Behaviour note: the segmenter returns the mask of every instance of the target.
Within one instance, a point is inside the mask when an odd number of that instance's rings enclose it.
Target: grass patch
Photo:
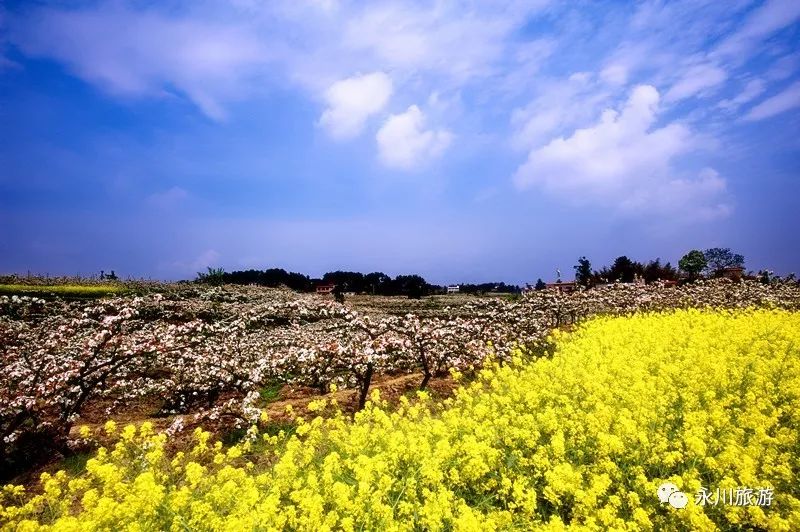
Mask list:
[[[119,285],[36,285],[12,284],[0,284],[0,295],[26,295],[40,297],[80,298],[81,299],[96,298],[114,295],[121,295],[130,291],[127,287]]]
[[[288,437],[296,432],[297,424],[291,421],[270,421],[260,432],[268,434],[271,436],[279,436],[280,432],[283,431],[285,436]]]
[[[93,456],[94,452],[79,452],[63,459],[59,468],[67,471],[70,475],[75,476],[82,474],[86,469],[86,465],[89,459]]]
[[[234,445],[238,443],[246,436],[247,432],[247,428],[236,428],[221,434],[220,441],[227,447]]]
[[[277,381],[273,381],[266,384],[259,392],[261,399],[268,403],[273,402],[279,398],[280,391],[283,387],[283,383]]]

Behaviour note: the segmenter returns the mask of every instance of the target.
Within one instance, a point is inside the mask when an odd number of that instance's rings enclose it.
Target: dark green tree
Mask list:
[[[363,293],[365,288],[364,277],[363,273],[346,271],[327,272],[323,277],[323,282],[337,285],[341,287],[342,291],[346,292]]]
[[[404,295],[412,299],[419,299],[428,292],[428,285],[424,279],[424,278],[418,275],[399,275],[391,282],[394,286],[393,294]]]
[[[472,284],[470,283],[463,283],[459,284],[459,289],[460,293],[473,294],[484,294],[489,292],[504,293],[518,293],[520,290],[518,286],[514,285],[508,285],[503,282],[489,282],[487,283]]]
[[[663,281],[668,280],[677,280],[678,276],[677,270],[668,262],[663,265],[660,262],[660,257],[650,262],[644,267],[644,272],[643,276],[647,284],[661,280]]]
[[[682,271],[686,272],[690,279],[697,279],[702,271],[707,267],[707,262],[703,253],[698,250],[691,250],[682,257],[679,262],[679,267]]]
[[[224,283],[229,284],[247,285],[252,284],[261,286],[274,287],[285,286],[293,290],[307,292],[312,290],[314,285],[307,276],[299,273],[291,272],[278,268],[271,268],[266,270],[261,271],[253,269],[242,271],[224,272],[223,277]]]
[[[381,272],[373,272],[364,276],[364,283],[365,291],[373,295],[379,294],[384,296],[390,288],[391,277]]]
[[[610,269],[607,276],[608,280],[612,282],[618,281],[625,283],[633,282],[636,275],[642,275],[644,271],[644,266],[640,263],[633,261],[626,256],[621,256],[616,258]]]
[[[578,259],[578,263],[573,267],[575,271],[575,279],[578,284],[585,287],[589,287],[592,277],[592,270],[590,261],[584,256],[583,256]]]
[[[335,301],[341,304],[344,304],[345,300],[344,291],[340,284],[338,284],[334,286],[333,293]]]
[[[534,287],[536,291],[546,289],[546,285],[542,279],[538,278],[536,283]]]
[[[224,277],[225,273],[223,268],[217,268],[207,267],[207,272],[198,272],[196,281],[200,283],[213,285],[218,286],[224,283]]]

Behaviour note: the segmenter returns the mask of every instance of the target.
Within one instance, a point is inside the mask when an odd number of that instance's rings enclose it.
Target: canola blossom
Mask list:
[[[244,441],[226,449],[199,428],[192,448],[174,455],[167,451],[168,435],[154,433],[149,423],[118,429],[111,421],[104,429],[119,439],[111,449],[101,448],[81,475],[42,475],[40,493],[34,495],[17,486],[4,486],[0,500],[0,527],[5,530],[407,530],[608,529],[635,530],[800,529],[800,313],[783,310],[688,310],[590,318],[570,332],[554,332],[548,340],[555,346],[551,356],[535,359],[518,350],[507,363],[488,362],[475,380],[458,389],[454,397],[436,405],[424,392],[391,408],[376,394],[352,420],[323,399],[311,404],[292,434],[261,432],[253,425]],[[691,496],[685,508],[677,509],[660,502],[657,491],[667,481],[689,495],[704,489],[768,486],[775,492],[770,506],[699,506]]]

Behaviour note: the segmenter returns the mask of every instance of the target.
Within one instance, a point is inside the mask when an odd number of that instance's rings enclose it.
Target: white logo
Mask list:
[[[659,499],[661,503],[669,503],[673,508],[682,509],[686,507],[689,500],[685,493],[681,492],[675,484],[667,482],[659,486],[657,493]]]

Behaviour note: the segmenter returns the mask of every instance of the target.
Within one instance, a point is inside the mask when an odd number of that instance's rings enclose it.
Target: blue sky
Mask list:
[[[192,277],[207,265],[235,269],[279,267],[315,275],[336,269],[420,274],[438,283],[498,280],[521,283],[554,277],[556,268],[568,273],[578,257],[586,254],[597,268],[622,253],[641,261],[658,257],[675,263],[687,249],[727,246],[745,255],[749,269],[767,267],[783,274],[800,269],[800,7],[798,0],[635,2],[500,1],[350,2],[332,0],[118,1],[3,2],[0,18],[0,271],[82,275],[112,269],[125,276],[171,279]]]

